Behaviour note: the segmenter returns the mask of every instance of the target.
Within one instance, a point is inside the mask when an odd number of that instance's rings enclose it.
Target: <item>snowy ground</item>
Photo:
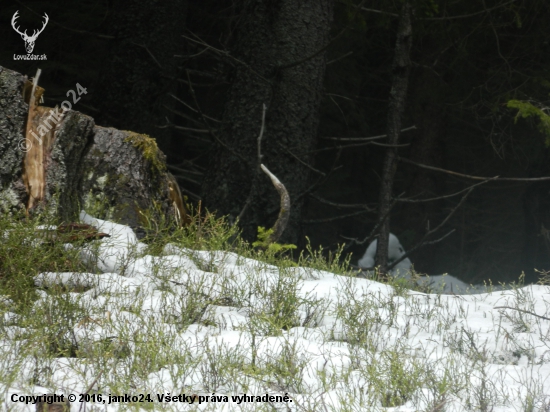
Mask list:
[[[439,293],[450,294],[461,294],[486,293],[490,291],[508,289],[504,285],[496,284],[497,285],[490,284],[470,285],[451,275],[447,274],[415,277],[411,276],[413,265],[409,258],[405,257],[406,253],[398,238],[390,232],[388,246],[388,264],[400,260],[391,271],[391,275],[396,278],[406,279],[417,284],[421,290]],[[377,240],[373,240],[369,245],[364,254],[357,262],[357,268],[361,270],[358,277],[371,278],[375,277],[375,271],[372,270],[375,264],[375,257],[377,249]]]
[[[131,257],[145,249],[129,228],[82,215],[82,220],[113,236],[82,249],[81,256],[98,273],[42,273],[34,279],[38,286],[64,285],[74,292],[54,295],[43,290],[33,309],[36,319],[50,322],[46,328],[40,321],[30,322],[11,312],[0,313],[0,397],[5,411],[35,411],[35,405],[21,403],[22,396],[49,393],[78,395],[70,411],[137,409],[241,411],[277,410],[304,411],[550,411],[550,287],[532,286],[476,295],[430,295],[397,288],[365,279],[342,276],[306,268],[279,268],[228,252],[198,251],[167,245],[162,256]],[[56,324],[55,336],[78,347],[78,357],[47,357],[48,335]],[[109,403],[109,394],[137,396],[136,402]],[[166,397],[182,394],[184,402],[166,402]],[[79,403],[80,394],[87,394],[97,402]],[[282,402],[266,402],[265,394],[281,397]],[[265,398],[241,400],[244,393]]]

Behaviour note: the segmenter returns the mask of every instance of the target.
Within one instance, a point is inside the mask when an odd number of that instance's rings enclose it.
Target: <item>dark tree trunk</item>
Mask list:
[[[21,206],[20,200],[26,196],[25,186],[21,180],[15,184],[11,184],[15,176],[22,176],[23,161],[24,155],[23,149],[25,124],[28,108],[22,93],[25,81],[25,77],[13,71],[0,67],[0,213],[5,213]]]
[[[159,146],[166,151],[169,146],[171,133],[170,128],[158,128],[166,123],[166,117],[171,118],[170,113],[165,107],[171,108],[176,101],[167,95],[175,91],[176,83],[173,79],[177,73],[177,60],[174,56],[182,48],[178,46],[181,42],[187,7],[187,0],[115,0],[107,25],[115,37],[110,46],[110,50],[97,90],[93,90],[95,103],[101,111],[96,117],[97,122],[104,125],[146,134],[157,139]]]
[[[296,243],[300,236],[300,223],[304,192],[308,187],[309,167],[312,162],[311,149],[315,147],[319,118],[319,107],[326,63],[323,49],[328,43],[333,10],[333,0],[260,0],[245,2],[241,24],[233,55],[244,63],[236,63],[234,82],[230,91],[224,114],[224,125],[219,137],[221,142],[214,155],[203,185],[203,198],[207,207],[233,219],[239,216],[250,193],[251,201],[241,220],[242,235],[249,240],[255,239],[258,226],[270,227],[276,219],[279,209],[279,198],[268,178],[257,169],[257,139],[260,131],[263,104],[267,105],[265,131],[262,142],[262,161],[280,180],[287,187],[292,203],[290,221],[280,241]]]
[[[387,132],[389,145],[398,145],[402,122],[402,117],[405,106],[411,62],[410,61],[410,53],[412,42],[412,25],[413,9],[409,1],[405,1],[401,11],[392,71],[393,71],[392,86],[390,92]],[[379,222],[383,220],[381,225],[376,256],[376,264],[381,274],[386,274],[388,265],[388,250],[390,226],[390,211],[392,199],[393,182],[397,166],[397,147],[391,147],[387,149],[383,165],[379,198]]]

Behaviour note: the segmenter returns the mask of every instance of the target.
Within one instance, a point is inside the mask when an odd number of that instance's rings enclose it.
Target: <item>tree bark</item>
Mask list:
[[[155,211],[166,217],[177,216],[170,195],[170,178],[166,168],[166,157],[158,148],[155,141],[146,135],[96,126],[91,137],[89,147],[80,161],[81,165],[77,171],[80,181],[78,191],[83,206],[88,210],[99,210],[101,214],[100,218],[111,219],[135,227],[145,226],[144,214],[147,211]]]
[[[288,226],[282,237],[283,243],[296,243],[300,236],[300,222],[303,204],[303,193],[307,188],[312,157],[309,153],[316,143],[322,87],[326,63],[323,49],[328,43],[334,3],[330,0],[260,0],[245,2],[238,38],[232,54],[243,63],[236,63],[234,79],[225,108],[218,148],[211,160],[211,165],[203,183],[203,197],[206,207],[234,219],[239,215],[250,193],[251,202],[240,222],[244,239],[255,240],[258,226],[270,227],[276,219],[279,209],[279,199],[269,180],[257,167],[257,137],[260,131],[263,103],[268,106],[262,145],[262,161],[280,180],[287,187],[292,203],[292,208]]]
[[[392,85],[390,92],[387,129],[388,144],[395,146],[399,143],[399,139],[406,99],[411,62],[410,61],[410,53],[412,42],[412,28],[413,8],[409,1],[405,1],[402,7],[398,29],[396,45],[392,70],[393,74]],[[379,274],[386,274],[388,265],[388,252],[390,225],[389,211],[391,206],[393,183],[397,165],[397,147],[389,147],[386,152],[382,172],[379,199],[379,212],[378,216],[379,222],[383,220],[380,226],[376,256],[376,265],[379,269]]]
[[[43,136],[24,133],[29,107],[23,96],[26,78],[20,74],[0,67],[0,213],[17,214],[24,211],[30,214],[46,212],[66,222],[77,221],[80,210],[84,208],[91,212],[98,207],[102,207],[103,215],[95,217],[111,219],[134,227],[142,225],[142,211],[155,210],[166,219],[177,214],[170,176],[166,169],[165,156],[157,147],[153,139],[137,133],[95,126],[93,118],[71,110],[59,116],[53,115],[63,111],[40,106],[33,110],[33,130],[49,129]],[[26,154],[31,147],[40,148],[29,158]],[[40,185],[40,191],[32,191],[32,185]]]
[[[28,110],[22,92],[25,82],[25,77],[17,73],[0,66],[0,212],[14,211],[23,206],[18,199],[26,197],[26,189],[22,180],[13,183],[13,177],[22,175],[24,153],[21,147],[23,143],[26,118]]]

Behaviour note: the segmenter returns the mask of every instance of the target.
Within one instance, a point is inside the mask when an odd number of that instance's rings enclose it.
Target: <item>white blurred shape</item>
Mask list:
[[[396,236],[390,233],[389,237],[388,252],[388,263],[390,264],[403,256],[406,252]],[[375,258],[377,247],[377,240],[370,243],[364,255],[358,262],[358,266],[364,269],[373,269],[375,262]],[[410,278],[410,271],[412,264],[409,258],[406,258],[398,263],[391,271],[392,276],[397,276],[406,278]]]

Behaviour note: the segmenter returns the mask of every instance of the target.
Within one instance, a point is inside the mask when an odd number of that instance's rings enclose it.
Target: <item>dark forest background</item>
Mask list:
[[[443,227],[426,240],[437,240],[453,230],[445,239],[418,249],[410,256],[418,271],[429,274],[450,273],[469,282],[513,280],[523,271],[530,282],[537,280],[534,269],[550,269],[550,181],[488,181],[474,188],[457,209],[463,193],[445,198],[483,181],[419,167],[418,163],[471,176],[529,178],[550,176],[550,166],[545,125],[550,89],[550,7],[547,0],[194,0],[105,0],[89,1],[61,0],[55,1],[3,1],[0,6],[0,65],[32,77],[41,68],[40,85],[46,89],[44,105],[52,107],[67,99],[66,93],[78,83],[89,91],[73,108],[95,118],[96,124],[145,133],[155,137],[181,187],[192,204],[202,199],[205,206],[241,220],[244,237],[252,241],[259,225],[270,227],[277,217],[279,200],[268,178],[257,171],[256,141],[262,124],[262,104],[266,105],[262,160],[288,188],[293,202],[290,224],[281,241],[304,246],[306,235],[314,246],[323,245],[328,253],[345,241],[356,260],[368,246],[349,239],[364,240],[376,226],[382,163],[387,150],[396,150],[399,157],[394,181],[390,228],[407,250],[454,211]],[[404,1],[413,8],[411,61],[399,148],[389,148],[384,138],[362,141],[345,139],[386,135],[388,128],[388,110],[397,32]],[[14,61],[14,55],[26,54],[21,36],[11,28],[12,16],[19,10],[18,26],[30,34],[42,26],[44,12],[50,21],[37,39],[33,54],[47,54],[47,61]],[[524,119],[508,102],[520,102]]]

